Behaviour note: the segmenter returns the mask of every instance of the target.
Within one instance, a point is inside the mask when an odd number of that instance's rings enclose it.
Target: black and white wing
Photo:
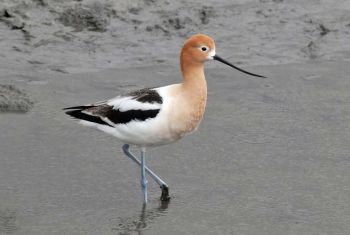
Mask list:
[[[134,91],[122,96],[119,96],[109,100],[88,105],[71,107],[65,108],[67,114],[74,118],[98,124],[114,127],[121,124],[126,124],[132,121],[144,121],[148,119],[155,118],[158,114],[162,106],[163,100],[160,94],[158,93],[157,88],[147,88],[135,91]]]

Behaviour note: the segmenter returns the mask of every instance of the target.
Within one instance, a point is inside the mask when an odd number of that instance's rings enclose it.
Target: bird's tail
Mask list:
[[[65,113],[75,119],[82,120],[94,123],[111,126],[100,118],[101,117],[90,115],[92,114],[85,113],[84,110],[95,107],[96,106],[89,105],[87,106],[78,106],[63,108],[63,110],[70,110],[65,112]]]

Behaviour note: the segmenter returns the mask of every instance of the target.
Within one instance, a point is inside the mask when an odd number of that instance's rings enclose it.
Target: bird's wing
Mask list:
[[[122,96],[118,96],[112,99],[105,101],[103,101],[88,105],[65,108],[67,114],[75,118],[103,125],[114,126],[121,124],[125,124],[132,121],[144,121],[148,119],[156,117],[162,106],[163,100],[157,89],[149,88],[134,91]]]

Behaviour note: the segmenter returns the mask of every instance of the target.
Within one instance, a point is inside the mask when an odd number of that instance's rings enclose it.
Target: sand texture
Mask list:
[[[28,96],[25,92],[17,88],[13,85],[0,85],[0,112],[25,112],[29,111],[32,107],[33,106],[33,102]]]
[[[52,0],[2,0],[0,4],[0,41],[1,51],[0,62],[8,69],[24,70],[31,69],[65,73],[73,73],[81,71],[161,64],[173,65],[178,63],[178,49],[189,35],[200,32],[215,36],[219,53],[233,62],[245,65],[263,65],[292,63],[326,59],[339,60],[350,60],[350,2],[346,0],[316,0],[304,1],[296,0],[286,1],[280,0],[196,1],[164,1],[138,0],[130,2],[121,0],[94,0],[74,1]]]

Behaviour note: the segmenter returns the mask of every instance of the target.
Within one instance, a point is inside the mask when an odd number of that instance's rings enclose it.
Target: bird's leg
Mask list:
[[[161,201],[167,201],[170,199],[169,194],[169,188],[167,184],[157,175],[146,166],[145,165],[145,170],[159,185],[162,191],[161,197]],[[128,144],[124,144],[122,148],[124,153],[131,159],[139,165],[141,166],[141,161],[140,161],[130,152]]]
[[[144,203],[147,203],[147,185],[148,183],[145,174],[145,148],[142,148],[141,151],[141,186],[143,194]]]

